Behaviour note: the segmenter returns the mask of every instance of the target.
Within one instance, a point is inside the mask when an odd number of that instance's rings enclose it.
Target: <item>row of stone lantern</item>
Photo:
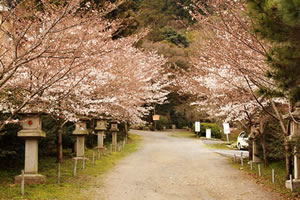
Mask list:
[[[43,183],[46,181],[46,177],[38,173],[38,142],[41,137],[46,137],[46,133],[42,131],[42,126],[41,121],[40,114],[26,114],[21,123],[22,127],[22,130],[18,132],[18,136],[25,139],[25,152],[24,173],[24,180],[26,184]],[[75,123],[75,130],[73,131],[73,135],[76,136],[76,157],[72,159],[82,160],[86,159],[85,156],[85,138],[89,133],[86,125],[86,121],[80,121]],[[97,133],[97,145],[96,149],[100,152],[104,150],[104,133],[106,130],[107,122],[104,120],[96,120],[96,125],[95,130]],[[111,122],[112,141],[112,145],[116,147],[117,143],[118,123],[116,120]],[[23,177],[21,175],[15,177],[15,183],[21,183]]]

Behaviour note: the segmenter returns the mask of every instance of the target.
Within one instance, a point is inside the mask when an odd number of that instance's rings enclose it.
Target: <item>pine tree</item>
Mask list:
[[[283,95],[287,96],[292,102],[300,101],[300,11],[300,0],[247,0],[249,14],[253,20],[253,31],[264,39],[270,42],[271,46],[268,52],[267,58],[270,68],[267,75],[275,80],[278,89],[275,93],[278,94],[278,91]]]

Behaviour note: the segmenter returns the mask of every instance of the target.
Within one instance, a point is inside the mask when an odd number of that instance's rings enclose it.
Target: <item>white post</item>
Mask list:
[[[25,180],[24,175],[24,170],[21,170],[21,177],[22,175],[21,184],[21,194],[24,195],[24,187],[25,182],[24,178]]]
[[[290,175],[290,187],[292,193],[293,191],[293,178],[291,173]]]
[[[258,165],[258,171],[260,177],[261,175],[261,168],[259,163]]]
[[[58,162],[58,166],[57,177],[57,183],[60,184],[61,168],[61,164],[59,163]]]
[[[244,165],[243,160],[243,152],[241,152],[241,159],[240,157],[241,161],[241,166],[243,166]]]
[[[275,171],[276,170],[272,169],[272,182],[274,185],[275,181]]]
[[[76,176],[77,164],[77,159],[75,159],[74,164],[74,175],[73,173],[74,177]]]
[[[83,157],[83,171],[85,168],[85,157]]]
[[[93,151],[92,163],[95,164],[95,151]],[[98,150],[97,149],[97,151],[98,151]]]

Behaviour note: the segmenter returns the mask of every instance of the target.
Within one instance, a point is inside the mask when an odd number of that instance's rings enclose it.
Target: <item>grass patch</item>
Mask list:
[[[175,132],[168,135],[172,137],[183,138],[196,138],[196,135],[192,132],[184,131],[182,132]]]
[[[248,163],[248,159],[244,159],[244,166],[241,166],[240,161],[238,158],[236,163],[232,162],[232,166],[241,170],[242,170],[252,177],[256,179],[256,183],[264,185],[272,190],[282,194],[285,198],[291,200],[300,198],[300,190],[294,191],[292,194],[291,191],[285,187],[285,164],[282,162],[276,162],[270,163],[270,165],[266,167],[261,163],[260,165],[261,167],[261,177],[259,177],[258,170],[258,165],[257,163],[253,163],[253,170],[251,170],[251,168],[250,164],[246,164]],[[276,170],[275,171],[275,182],[273,185],[272,180],[272,169]]]
[[[22,197],[20,193],[20,185],[13,184],[14,176],[20,174],[20,169],[10,169],[6,170],[0,169],[0,200],[10,200],[14,199],[16,200],[23,199],[38,200],[45,199],[50,200],[55,199],[68,200],[70,199],[75,200],[86,199],[79,195],[81,190],[89,187],[93,178],[108,171],[110,169],[121,159],[138,149],[142,137],[136,135],[130,134],[130,138],[124,149],[120,152],[114,152],[112,155],[102,156],[100,160],[96,160],[95,164],[92,164],[92,157],[93,151],[88,149],[85,153],[87,158],[90,158],[86,163],[86,169],[82,170],[82,162],[78,162],[77,169],[77,176],[73,177],[74,162],[70,153],[66,153],[64,156],[64,161],[61,166],[61,184],[56,184],[57,165],[55,157],[48,157],[39,160],[39,173],[46,176],[47,180],[46,184],[34,185],[25,185],[25,195]]]

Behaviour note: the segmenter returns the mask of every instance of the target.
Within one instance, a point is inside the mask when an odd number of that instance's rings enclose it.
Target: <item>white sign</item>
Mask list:
[[[211,138],[211,129],[206,129],[206,138]]]
[[[229,134],[230,132],[230,130],[229,123],[223,123],[224,132],[225,134]]]
[[[195,122],[195,132],[200,132],[200,122]]]

